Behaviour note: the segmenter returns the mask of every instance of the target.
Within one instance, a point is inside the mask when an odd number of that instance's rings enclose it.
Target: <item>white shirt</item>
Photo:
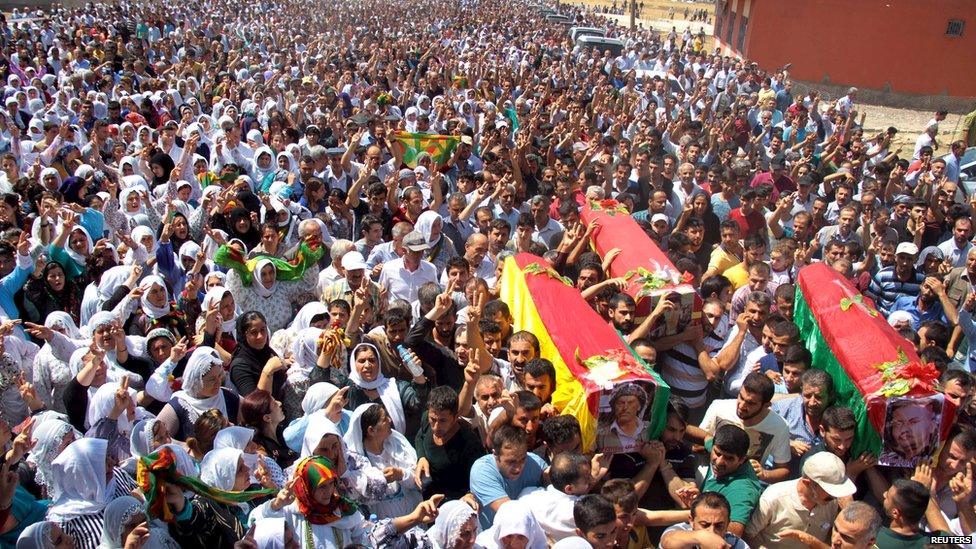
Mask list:
[[[726,395],[737,395],[739,389],[744,379],[750,372],[750,367],[754,362],[750,363],[749,360],[750,353],[754,350],[762,347],[748,329],[740,349],[739,359],[733,368],[726,374],[724,387]],[[738,332],[738,325],[734,325],[730,331],[723,348],[727,347],[735,338]]]
[[[938,247],[943,253],[946,258],[952,263],[952,267],[965,267],[969,252],[973,247],[972,243],[967,241],[964,247],[960,249],[957,245],[954,238],[950,236],[949,239],[939,244]]]
[[[574,505],[581,496],[569,495],[562,492],[551,485],[543,489],[539,488],[526,489],[518,500],[527,504],[536,520],[546,533],[547,537],[556,542],[568,537],[576,535],[576,527],[573,512]]]
[[[435,266],[429,262],[421,260],[417,269],[412,272],[405,268],[403,258],[399,258],[384,264],[380,275],[379,284],[388,291],[388,300],[391,304],[397,299],[403,299],[409,302],[416,301],[420,286],[428,282],[437,282],[437,271]]]
[[[791,460],[790,439],[789,427],[783,418],[770,410],[764,419],[754,426],[745,427],[736,412],[737,399],[720,399],[712,402],[706,412],[700,428],[710,434],[714,434],[717,428],[725,424],[732,424],[743,428],[749,436],[750,444],[748,455],[749,459],[755,459],[762,464],[766,464],[768,458],[772,457],[773,464],[786,464]]]

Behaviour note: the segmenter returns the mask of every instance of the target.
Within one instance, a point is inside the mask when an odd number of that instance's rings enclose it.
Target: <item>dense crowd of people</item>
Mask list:
[[[835,101],[793,92],[789,74],[704,50],[702,37],[609,27],[627,46],[619,56],[574,47],[563,26],[548,23],[522,2],[332,2],[191,0],[177,3],[121,0],[12,16],[2,33],[0,139],[0,545],[19,549],[176,547],[305,548],[451,548],[923,547],[933,535],[971,535],[976,526],[973,492],[976,417],[971,370],[976,361],[974,198],[959,183],[963,142],[939,143],[936,116],[911,151],[892,147],[897,128],[866,134],[856,89]],[[797,272],[820,261],[850,280],[941,375],[939,390],[958,407],[956,423],[937,456],[913,469],[879,466],[875,455],[850,453],[858,422],[852,410],[834,402],[834,380],[812,362],[792,318]],[[634,452],[613,455],[583,446],[580,419],[553,406],[556,368],[540,354],[539,335],[518,328],[498,289],[506,258],[525,251],[543,257],[671,387],[663,433]],[[589,251],[600,226],[579,221],[586,200],[617,200],[686,277],[703,300],[702,322],[666,338],[648,338],[668,301],[640,320],[622,279],[607,276],[615,254]],[[454,136],[456,145],[445,158],[422,151],[408,164],[394,132]],[[929,436],[909,419],[892,428],[911,445]],[[640,422],[619,420],[613,427],[619,440],[641,440]],[[582,25],[608,26],[591,14],[565,9]]]

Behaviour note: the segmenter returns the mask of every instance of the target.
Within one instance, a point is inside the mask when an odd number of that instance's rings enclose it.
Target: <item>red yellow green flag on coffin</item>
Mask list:
[[[611,386],[637,381],[653,388],[652,400],[648,405],[650,420],[647,424],[648,441],[663,432],[670,389],[660,377],[638,357],[611,326],[594,311],[567,279],[561,277],[540,257],[524,253],[506,259],[500,283],[501,299],[507,304],[514,319],[513,329],[529,331],[539,339],[541,357],[550,360],[556,369],[556,387],[551,403],[564,414],[574,415],[579,420],[583,436],[583,448],[591,450],[596,440],[601,391]]]
[[[811,351],[813,367],[824,370],[831,376],[834,387],[834,404],[851,408],[858,424],[850,455],[859,456],[864,452],[881,453],[888,403],[893,398],[925,399],[937,394],[938,371],[934,365],[923,363],[912,345],[890,326],[868,298],[859,293],[852,284],[833,269],[822,263],[815,263],[801,269],[798,274],[794,306],[794,320],[799,329],[801,342]],[[954,420],[955,407],[947,402],[938,426],[940,442],[944,440]]]
[[[439,167],[445,166],[450,160],[460,140],[459,136],[403,132],[393,132],[391,136],[393,141],[393,146],[400,147],[402,152],[403,162],[411,168],[417,167],[417,158],[420,154],[425,152],[430,155],[435,165]]]

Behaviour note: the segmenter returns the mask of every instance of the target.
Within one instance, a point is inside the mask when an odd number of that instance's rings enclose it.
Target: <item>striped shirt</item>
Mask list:
[[[76,549],[96,549],[101,543],[103,532],[103,512],[93,514],[81,515],[60,523],[60,527],[73,539]],[[129,495],[136,487],[134,480],[124,469],[117,466],[114,470],[114,477],[108,488],[113,492],[109,500],[110,501],[122,496]]]
[[[661,375],[671,388],[671,393],[682,401],[691,409],[697,409],[703,407],[706,403],[706,392],[708,381],[700,365],[695,349],[686,342],[681,342],[661,354]],[[715,332],[710,332],[704,336],[703,343],[705,349],[713,359],[723,345],[725,339],[718,334],[727,332],[727,322],[724,317]]]
[[[907,281],[901,281],[895,273],[895,266],[880,269],[872,279],[868,291],[868,296],[872,298],[880,311],[887,317],[896,298],[903,296],[917,297],[920,292],[920,286],[925,280],[924,274],[914,270]]]

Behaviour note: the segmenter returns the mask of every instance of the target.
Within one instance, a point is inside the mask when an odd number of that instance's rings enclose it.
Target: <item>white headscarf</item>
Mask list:
[[[461,527],[471,518],[475,516],[476,536],[479,531],[479,524],[477,518],[477,512],[466,503],[460,500],[452,500],[444,503],[438,510],[438,515],[434,523],[427,532],[428,538],[433,545],[434,549],[451,549],[460,532]]]
[[[345,452],[344,442],[337,426],[325,416],[324,412],[319,411],[309,416],[309,422],[304,434],[300,458],[312,456],[314,451],[324,437],[328,435],[334,435],[338,437],[343,447],[341,452]]]
[[[121,384],[114,382],[106,382],[97,389],[94,394],[89,400],[86,416],[86,426],[90,428],[94,426],[98,421],[108,416],[114,406],[115,395]],[[132,423],[129,419],[127,413],[123,412],[117,419],[117,428],[120,435],[127,437],[132,429]],[[130,387],[127,390],[131,399],[135,402],[135,398],[137,393],[135,389]]]
[[[201,303],[202,315],[206,313],[212,305],[216,305],[219,310],[220,302],[226,294],[231,294],[233,299],[233,295],[225,286],[214,286],[206,293],[204,298]],[[222,321],[221,328],[223,333],[230,334],[235,334],[236,319],[242,313],[235,299],[234,312],[234,316],[229,319],[225,319],[221,317]]]
[[[42,521],[27,526],[21,533],[16,544],[16,549],[57,549],[51,540],[51,527],[56,524],[54,521]]]
[[[349,429],[343,437],[349,452],[361,455],[368,458],[364,440],[365,434],[362,424],[362,416],[369,409],[377,404],[370,403],[358,406],[354,411],[350,420]],[[388,452],[397,463],[405,463],[413,466],[417,461],[417,454],[405,436],[393,429],[390,435],[384,443],[384,452]]]
[[[63,249],[68,256],[79,266],[84,267],[87,260],[86,256],[73,250],[70,245],[70,240],[71,234],[69,233],[68,238]],[[87,244],[87,251],[89,255],[92,253],[94,244],[88,231],[82,225],[76,225],[71,229],[71,233],[77,231],[81,231],[86,238]]]
[[[60,311],[53,311],[47,315],[45,322],[45,326],[49,328],[54,328],[59,327],[64,330],[64,334],[68,339],[77,340],[83,339],[78,327],[68,312]]]
[[[255,522],[255,528],[253,537],[258,549],[285,549],[284,537],[286,520],[280,516],[278,518],[264,518]]]
[[[145,515],[145,505],[134,497],[126,495],[115,499],[105,507],[101,544],[98,549],[122,549],[125,545],[125,539],[122,539],[123,530],[126,524],[136,515]],[[144,549],[177,548],[180,547],[170,536],[166,529],[151,521],[146,524],[150,531],[149,539],[140,547]]]
[[[297,383],[308,381],[310,373],[316,368],[319,354],[318,349],[319,339],[323,331],[322,329],[311,327],[300,331],[293,342],[292,347],[292,353],[295,361],[288,370],[288,378],[290,382]]]
[[[487,549],[502,549],[502,539],[507,536],[518,534],[524,536],[529,540],[526,549],[546,549],[548,545],[545,533],[534,517],[531,509],[526,503],[515,500],[511,500],[502,504],[497,511],[491,528],[478,535],[476,543]]]
[[[116,290],[125,283],[132,272],[133,267],[125,265],[118,265],[110,268],[102,274],[98,286],[99,302],[98,307],[101,311],[101,306],[110,299]]]
[[[243,451],[253,439],[255,432],[252,428],[237,426],[229,426],[220,430],[215,437],[213,443],[213,449],[232,448],[238,449]]]
[[[218,409],[227,418],[227,408],[222,389],[217,391],[216,395],[209,397],[199,397],[200,393],[203,388],[202,378],[214,367],[223,368],[223,363],[218,353],[212,347],[204,346],[199,346],[193,352],[187,362],[182,378],[182,390],[176,392],[173,396],[178,399],[188,413],[188,419],[194,423],[198,417],[209,409]]]
[[[431,240],[431,235],[433,226],[437,221],[441,220],[440,214],[434,211],[429,210],[422,213],[418,218],[415,229],[421,233],[428,245],[432,246],[436,245],[439,240],[444,237],[442,233],[441,233],[436,240]]]
[[[304,305],[299,311],[295,318],[291,323],[289,327],[297,332],[310,327],[313,318],[323,314],[328,315],[328,309],[326,305],[318,300],[314,300]]]
[[[233,490],[237,473],[238,461],[242,456],[242,450],[234,448],[222,448],[209,451],[202,461],[200,467],[200,480],[212,487],[227,491]]]
[[[57,499],[58,486],[54,483],[52,476],[52,462],[59,455],[66,437],[71,434],[74,440],[82,439],[82,434],[64,419],[64,420],[53,417],[38,422],[33,434],[34,445],[28,454],[27,461],[35,465],[36,473],[35,478],[38,483],[47,489],[49,499]]]
[[[152,453],[155,449],[153,445],[154,437],[153,431],[158,420],[154,418],[137,421],[130,431],[130,454],[134,457],[143,457]]]
[[[274,268],[274,264],[269,259],[265,258],[260,260],[256,263],[252,273],[254,281],[253,286],[261,298],[268,298],[273,295],[278,283],[277,277],[271,287],[267,288],[264,286],[261,280],[261,272],[265,265],[270,265]],[[275,267],[275,273],[277,276],[277,271]]]
[[[350,356],[350,367],[349,380],[358,387],[365,390],[377,390],[381,400],[394,425],[395,429],[401,433],[406,431],[405,417],[399,390],[395,381],[387,378],[383,374],[380,367],[381,356],[374,344],[360,343],[354,347]],[[357,370],[355,364],[357,352],[362,348],[371,348],[377,362],[377,376],[374,381],[368,382],[363,379]]]
[[[143,311],[150,320],[157,320],[171,313],[169,292],[164,281],[160,276],[151,275],[144,278],[140,284],[140,288],[145,288],[145,292],[141,296],[140,301]],[[148,294],[154,285],[160,286],[165,293],[165,304],[161,307],[156,306],[149,301]]]
[[[306,416],[325,408],[329,401],[340,389],[336,386],[327,382],[318,382],[309,387],[302,401],[301,406],[303,411]]]
[[[106,464],[107,440],[95,438],[82,438],[70,444],[52,463],[52,479],[59,489],[59,494],[48,511],[47,518],[62,523],[76,517],[101,513],[105,507],[107,497]]]

